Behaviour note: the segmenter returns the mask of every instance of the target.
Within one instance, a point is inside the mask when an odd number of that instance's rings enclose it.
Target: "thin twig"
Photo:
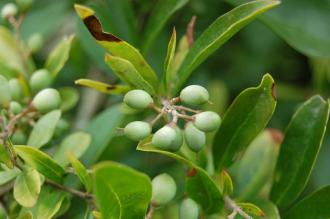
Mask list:
[[[182,106],[181,105],[177,106],[176,105],[172,107],[176,108],[177,110],[181,110],[194,113],[199,113],[202,111],[199,110],[195,110],[188,107]]]
[[[150,206],[148,213],[145,218],[146,219],[152,219],[156,209],[156,206],[155,205],[151,203]]]
[[[225,196],[224,198],[225,204],[227,208],[233,211],[233,213],[228,216],[227,219],[232,219],[232,214],[233,216],[234,212],[236,212],[235,216],[238,213],[240,215],[245,219],[251,219],[253,218],[246,213],[231,199],[230,198],[229,196]]]

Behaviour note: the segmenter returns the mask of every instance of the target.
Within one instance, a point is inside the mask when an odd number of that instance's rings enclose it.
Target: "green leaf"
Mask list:
[[[268,74],[266,74],[258,87],[249,88],[240,93],[236,98],[227,111],[224,117],[221,125],[215,137],[213,145],[213,153],[215,166],[217,169],[229,167],[236,158],[239,153],[248,146],[255,137],[265,128],[273,113],[276,105],[276,101],[274,91],[274,82],[272,77]]]
[[[10,92],[8,92],[10,88],[9,86],[9,82],[8,81],[4,76],[0,75],[0,106],[1,108],[6,107],[8,107],[11,100],[11,96]]]
[[[265,216],[263,217],[254,217],[254,219],[264,219],[262,218],[271,219],[279,219],[281,218],[278,210],[276,206],[270,201],[268,200],[258,199],[253,201],[253,203],[257,205],[264,212]]]
[[[41,188],[41,182],[39,174],[36,170],[29,168],[25,168],[18,176],[15,181],[13,192],[15,200],[21,205],[25,207],[30,207],[34,206],[37,201]]]
[[[132,64],[131,62],[122,58],[114,56],[107,54],[105,57],[105,61],[106,63],[115,73],[122,81],[137,88],[139,88],[145,90],[149,93],[151,94],[155,94],[155,90],[151,85],[150,83],[145,80]]]
[[[317,191],[306,197],[302,200],[300,201],[287,211],[284,214],[282,218],[285,219],[307,219],[316,218],[325,219],[330,218],[330,208],[328,207],[330,202],[330,187],[329,185],[327,186],[322,188]]]
[[[155,39],[166,23],[170,18],[173,14],[189,2],[189,0],[158,0],[157,4],[154,9],[153,9],[148,21],[145,32],[144,36],[143,45],[143,51],[146,51],[152,44]]]
[[[230,195],[233,191],[233,183],[231,178],[228,172],[224,170],[221,171],[220,180],[220,185],[221,193],[224,195],[222,196]]]
[[[75,84],[81,85],[87,87],[92,88],[100,92],[108,94],[124,94],[130,90],[132,89],[129,86],[125,85],[112,85],[101,82],[96,81],[87,79],[80,79],[75,81]]]
[[[256,197],[267,183],[270,181],[274,173],[276,163],[278,155],[279,149],[279,145],[283,139],[282,135],[279,131],[271,129],[267,129],[267,130],[258,135],[251,143],[248,147],[245,153],[241,159],[237,163],[234,175],[235,179],[235,193],[240,200],[250,200]]]
[[[265,213],[257,206],[251,203],[237,203],[238,206],[245,212],[250,215],[252,215],[260,217],[264,217],[265,215]]]
[[[271,200],[277,205],[282,208],[289,206],[297,197],[302,192],[306,185],[309,178],[320,149],[328,120],[329,114],[329,103],[325,101],[319,96],[314,96],[304,103],[294,114],[285,132],[285,137],[281,146],[279,157],[274,178],[274,182],[271,193]]]
[[[29,137],[28,142],[27,144],[37,148],[39,148],[43,146],[49,142],[53,136],[56,126],[61,116],[61,111],[59,110],[54,110],[41,117],[37,122],[34,127]]]
[[[167,53],[164,64],[164,77],[166,88],[169,88],[171,79],[172,78],[171,71],[173,65],[175,52],[176,48],[176,32],[175,28],[173,28],[173,32],[167,48]]]
[[[101,212],[103,219],[127,219],[144,218],[151,198],[151,184],[150,179],[146,175],[126,166],[112,162],[103,162],[95,166],[93,175],[94,183],[95,198]]]
[[[0,171],[0,186],[5,184],[9,182],[19,175],[20,173],[20,171],[16,168],[12,169],[6,170],[3,171]]]
[[[59,92],[61,97],[61,104],[60,108],[62,112],[68,111],[76,106],[79,100],[79,92],[75,89],[71,87],[63,87],[56,90],[60,91]]]
[[[177,74],[177,79],[173,93],[176,93],[192,72],[197,67],[211,54],[228,40],[237,32],[242,28],[252,21],[256,17],[260,14],[266,11],[279,4],[281,2],[274,0],[257,0],[237,7],[229,12],[221,16],[210,25],[194,43],[192,47],[189,51],[182,64]]]
[[[35,148],[28,146],[24,146],[18,145],[20,146],[15,146],[15,149],[17,153],[25,162],[28,166],[30,166],[35,169],[49,179],[57,182],[60,183],[63,181],[63,178],[66,174],[64,169],[58,164],[47,154]]]
[[[69,152],[68,157],[75,172],[85,187],[87,192],[90,192],[91,190],[91,178],[83,164],[78,160],[74,154],[70,153]]]
[[[7,167],[12,169],[14,166],[9,153],[6,148],[5,145],[0,144],[0,162],[5,164]]]
[[[25,212],[18,217],[17,219],[33,219],[33,215],[31,211],[27,211]]]
[[[72,153],[74,156],[78,158],[82,156],[88,148],[91,142],[91,138],[90,134],[83,132],[75,132],[66,137],[61,143],[58,149],[55,153],[53,157],[54,160],[63,167],[66,167],[70,162],[67,156],[68,154]]]
[[[72,34],[71,36],[67,37],[64,38],[52,51],[47,58],[45,65],[45,68],[49,70],[49,71],[55,78],[57,75],[64,66],[69,57],[70,50],[72,41],[74,37]]]
[[[187,175],[186,182],[186,192],[190,198],[191,198],[195,201],[202,206],[203,210],[209,214],[215,213],[220,211],[224,205],[223,198],[216,184],[207,173],[206,171],[190,161],[178,154],[158,149],[151,144],[152,135],[139,143],[137,147],[137,150],[162,154],[169,157],[173,158],[182,163],[189,166],[190,168]]]
[[[136,69],[139,74],[155,89],[157,88],[157,76],[153,70],[138,50],[128,43],[122,40],[110,33],[104,32],[101,25],[99,21],[95,15],[95,13],[92,9],[76,4],[75,7],[76,11],[90,32],[99,44],[104,47],[114,56],[116,56],[126,60],[132,63],[132,64]]]

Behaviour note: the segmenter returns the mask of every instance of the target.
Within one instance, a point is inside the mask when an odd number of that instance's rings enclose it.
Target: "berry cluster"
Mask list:
[[[199,106],[209,101],[209,93],[204,87],[197,85],[191,85],[184,88],[181,92],[179,97],[168,99],[162,99],[160,102],[163,107],[158,107],[152,97],[146,91],[140,90],[132,90],[127,93],[124,98],[124,103],[129,107],[140,110],[148,108],[154,109],[158,114],[154,120],[149,123],[142,121],[135,121],[127,124],[123,131],[125,135],[132,140],[139,141],[147,137],[151,134],[153,125],[162,117],[167,121],[170,117],[170,121],[164,126],[155,132],[152,138],[152,144],[157,147],[163,150],[174,151],[172,152],[178,151],[183,144],[184,140],[189,148],[193,151],[196,152],[200,151],[206,143],[206,132],[211,132],[216,130],[220,126],[221,120],[220,116],[214,112],[210,111],[202,111],[193,109],[182,105],[178,105],[179,102],[191,106]],[[185,120],[184,131],[181,130],[178,124],[179,119]]]

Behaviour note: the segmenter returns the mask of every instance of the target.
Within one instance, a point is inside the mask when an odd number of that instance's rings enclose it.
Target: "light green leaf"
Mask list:
[[[69,110],[75,107],[79,100],[79,92],[75,89],[71,87],[64,87],[57,89],[59,91],[61,98],[61,104],[60,108],[62,112],[68,111]]]
[[[67,156],[67,155],[71,153],[76,157],[78,158],[82,156],[89,146],[91,142],[91,138],[90,134],[83,132],[75,132],[66,137],[61,143],[58,149],[55,153],[53,157],[54,160],[59,164],[64,167],[66,167],[70,162]]]
[[[209,214],[215,213],[220,211],[224,205],[222,196],[216,184],[207,173],[206,171],[190,161],[178,154],[158,149],[151,144],[152,135],[139,143],[137,147],[137,150],[162,154],[169,157],[173,158],[182,163],[190,167],[190,169],[187,174],[186,183],[186,192],[190,198],[191,198],[195,201],[202,206],[203,210]]]
[[[217,49],[233,36],[238,31],[249,23],[256,17],[260,14],[266,11],[279,4],[281,2],[274,0],[259,0],[250,2],[237,7],[229,12],[221,16],[210,25],[194,43],[192,47],[189,51],[182,64],[177,74],[178,77],[175,86],[175,88],[172,93],[176,93],[182,85],[188,78],[192,71],[197,67],[210,55]]]
[[[37,148],[39,148],[43,146],[49,142],[53,136],[56,126],[61,116],[61,111],[57,110],[54,110],[41,117],[37,122],[34,127],[29,137],[28,142],[27,144]]]
[[[257,206],[251,203],[237,203],[238,206],[245,212],[250,215],[252,215],[260,217],[264,217],[265,215],[265,213]]]
[[[107,54],[105,57],[105,61],[106,63],[122,81],[134,87],[139,88],[145,90],[149,93],[151,94],[155,94],[155,90],[151,85],[150,83],[145,80],[132,64],[131,62],[122,58],[114,56]]]
[[[126,166],[112,162],[103,162],[95,166],[93,175],[94,183],[95,198],[101,212],[103,219],[129,219],[144,218],[151,198],[151,184],[150,179],[146,175]]]
[[[33,219],[33,215],[31,211],[27,211],[25,212],[18,217],[17,219]]]
[[[20,172],[17,168],[13,168],[15,169],[12,169],[0,171],[0,186],[5,184],[9,182],[19,175],[20,173]]]
[[[330,202],[330,187],[329,185],[325,187],[324,187],[301,200],[291,208],[283,214],[283,219],[310,219],[315,218],[326,219],[330,218],[330,208],[328,207]]]
[[[229,167],[236,158],[237,160],[237,155],[248,146],[251,142],[265,127],[273,114],[276,104],[273,78],[268,74],[266,74],[258,87],[249,88],[240,93],[236,98],[227,111],[224,117],[221,125],[215,137],[213,145],[213,153],[215,166],[217,169]]]
[[[14,166],[9,153],[6,148],[5,145],[0,144],[0,163],[4,163],[7,167],[12,169],[13,167],[14,169]]]
[[[87,79],[80,79],[75,81],[75,84],[81,85],[87,87],[92,88],[100,92],[108,94],[124,94],[130,90],[131,89],[129,86],[125,85],[112,85],[101,82],[96,81]]]
[[[83,164],[73,155],[75,154],[70,153],[69,152],[68,157],[75,172],[85,187],[87,192],[90,192],[91,190],[91,178]]]
[[[57,75],[64,66],[69,57],[70,50],[72,41],[74,37],[72,34],[71,36],[67,37],[64,38],[52,51],[47,58],[45,65],[45,68],[49,70],[49,71],[55,78]]]
[[[145,32],[143,43],[143,51],[146,51],[152,44],[155,39],[166,23],[170,18],[173,14],[189,2],[189,0],[158,0],[157,4],[154,9],[153,9],[148,21]]]
[[[157,88],[157,76],[153,70],[138,50],[128,43],[109,33],[103,31],[102,27],[99,21],[95,15],[95,13],[92,9],[76,4],[75,7],[76,11],[81,19],[83,20],[85,25],[98,43],[105,48],[114,56],[119,57],[128,61],[132,63],[132,64],[140,75],[155,89]]]
[[[24,146],[18,145],[20,146],[15,146],[15,149],[19,157],[20,157],[24,160],[27,165],[35,169],[49,179],[57,182],[60,183],[63,181],[63,178],[66,174],[64,169],[58,164],[47,154],[35,148],[28,146]]]
[[[11,100],[11,96],[10,92],[8,92],[10,88],[9,86],[9,82],[8,81],[4,76],[0,75],[0,106],[1,108],[6,107],[8,107]]]
[[[41,182],[39,174],[36,170],[29,168],[25,168],[18,176],[15,181],[13,192],[15,200],[21,205],[25,207],[30,207],[34,206],[37,201],[40,192],[41,186]]]
[[[231,178],[228,172],[224,170],[221,171],[220,180],[220,185],[221,193],[224,195],[222,196],[230,195],[233,191],[233,183]]]
[[[163,80],[165,80],[166,89],[167,88],[169,88],[171,79],[172,78],[171,71],[173,65],[175,52],[176,48],[176,32],[175,28],[173,28],[173,32],[167,48],[167,53],[164,64],[164,75]]]
[[[257,216],[253,218],[255,219],[281,219],[280,214],[276,206],[271,201],[262,199],[257,199],[252,202],[257,205],[264,212],[265,216],[263,217],[259,217]]]
[[[319,96],[314,96],[304,103],[294,114],[286,130],[284,139],[280,151],[279,158],[277,162],[276,170],[274,178],[274,183],[271,192],[271,200],[277,205],[282,208],[289,206],[298,196],[302,192],[306,185],[309,178],[320,149],[328,120],[329,114],[329,103],[325,101]]]

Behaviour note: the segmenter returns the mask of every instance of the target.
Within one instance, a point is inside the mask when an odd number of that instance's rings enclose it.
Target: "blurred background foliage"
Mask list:
[[[276,82],[278,105],[269,126],[283,131],[295,109],[306,99],[316,93],[320,93],[323,97],[328,98],[330,93],[330,0],[284,0],[280,6],[266,13],[242,30],[223,46],[194,72],[188,84],[195,83],[214,88],[217,98],[221,100],[217,107],[222,115],[227,106],[240,91],[247,87],[256,86],[265,72],[271,73]],[[69,61],[56,79],[56,86],[74,86],[74,80],[81,78],[88,78],[113,83],[117,80],[114,75],[104,62],[104,50],[92,38],[74,11],[73,4],[78,3],[90,6],[95,10],[103,25],[104,29],[111,32],[135,46],[142,49],[148,60],[160,75],[166,51],[167,44],[171,35],[172,29],[175,25],[179,37],[183,35],[192,16],[197,16],[194,34],[196,39],[206,27],[220,15],[230,10],[234,6],[247,0],[198,0],[182,1],[184,6],[175,13],[166,23],[158,35],[149,44],[149,49],[145,48],[146,32],[149,17],[152,16],[157,0],[93,0],[89,1],[79,0],[36,0],[22,27],[22,37],[27,40],[33,33],[38,32],[44,36],[45,46],[41,51],[34,56],[37,66],[43,64],[48,53],[64,36],[73,33],[77,34],[70,53]],[[124,118],[114,116],[113,108],[102,111],[118,102],[118,97],[104,95],[86,88],[81,88],[81,100],[77,107],[71,111],[68,119],[72,121],[72,129],[85,129],[93,117],[99,113],[103,116],[89,126],[96,128],[95,132],[109,136],[100,150],[92,149],[86,153],[85,162],[90,153],[99,153],[99,160],[113,160],[128,164],[152,176],[164,170],[179,178],[183,175],[183,168],[175,161],[158,155],[144,154],[135,150],[135,143],[115,134],[109,127],[116,126],[120,120],[123,123],[133,119],[136,115],[131,115]],[[311,190],[330,183],[330,135],[328,131],[309,185],[306,190]],[[176,210],[176,206],[169,206],[166,210],[166,215]],[[0,7],[11,1],[1,0]],[[9,25],[1,19],[1,25]],[[79,200],[73,204],[79,207]],[[108,121],[108,117],[118,121]],[[89,166],[94,162],[89,161]],[[75,214],[73,209],[70,214]]]

